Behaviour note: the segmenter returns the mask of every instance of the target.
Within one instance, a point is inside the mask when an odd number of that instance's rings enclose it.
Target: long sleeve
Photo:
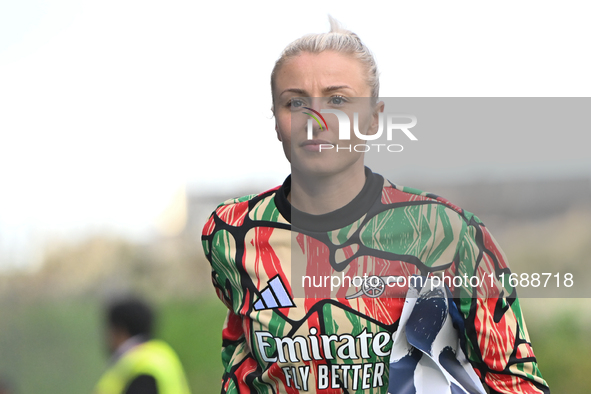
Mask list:
[[[249,348],[244,331],[244,322],[240,312],[240,306],[244,299],[244,295],[241,291],[240,280],[240,273],[233,258],[235,247],[231,236],[224,228],[224,223],[218,220],[217,212],[210,217],[203,230],[202,241],[205,254],[212,267],[212,282],[218,297],[228,309],[222,332],[222,344],[221,355],[224,371],[221,384],[222,388],[221,393],[238,393],[246,381],[250,381],[254,375],[260,374],[260,369]]]
[[[492,393],[550,393],[549,389],[538,368],[515,289],[509,287],[508,281],[498,281],[499,276],[507,277],[511,273],[508,267],[506,257],[488,230],[477,217],[465,212],[468,220],[461,239],[455,261],[449,273],[453,276],[479,277],[481,283],[475,287],[467,286],[455,287],[454,292],[455,300],[465,320],[465,345],[468,357],[480,377],[489,387]]]

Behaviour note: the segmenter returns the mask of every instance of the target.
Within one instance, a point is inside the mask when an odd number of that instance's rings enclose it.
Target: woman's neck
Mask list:
[[[360,193],[364,186],[366,179],[364,166],[353,166],[348,170],[337,174],[326,176],[312,176],[308,174],[302,174],[292,168],[291,181],[291,189],[288,199],[294,208],[307,213],[315,215],[325,214],[336,210],[343,207],[349,203]]]

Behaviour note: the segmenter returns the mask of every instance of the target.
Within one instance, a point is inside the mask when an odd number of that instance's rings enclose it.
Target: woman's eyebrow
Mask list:
[[[280,96],[284,94],[289,92],[291,93],[295,93],[299,95],[299,97],[311,97],[305,90],[297,88],[288,88],[283,91],[280,95]],[[330,86],[323,89],[323,93],[325,94],[329,93],[343,89],[348,89],[352,90],[351,86],[345,85],[337,85],[335,86]]]
[[[285,89],[280,95],[281,96],[284,94],[289,92],[298,94],[300,98],[301,97],[309,97],[306,92],[305,90],[296,88],[287,88],[289,89]]]
[[[324,93],[328,93],[336,91],[343,89],[353,89],[347,85],[339,85],[337,86],[330,86],[324,89],[323,90]]]

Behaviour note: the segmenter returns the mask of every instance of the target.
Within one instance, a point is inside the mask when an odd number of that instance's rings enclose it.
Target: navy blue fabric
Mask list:
[[[398,362],[390,364],[388,394],[416,394],[416,390],[414,384],[414,376],[415,370],[419,361],[424,354],[418,349],[413,349],[411,353],[401,358]]]
[[[440,289],[434,289],[417,300],[406,325],[406,336],[409,343],[413,346],[431,355],[431,350],[433,342],[443,326],[448,314],[448,310],[444,292]]]

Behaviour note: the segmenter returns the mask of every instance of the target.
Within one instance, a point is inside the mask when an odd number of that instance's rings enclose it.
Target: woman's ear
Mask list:
[[[379,113],[383,113],[385,105],[384,101],[379,101],[381,102],[376,103],[374,109],[374,111],[372,117],[372,122],[370,130],[372,130],[372,134],[377,132],[379,128],[380,124],[379,125],[380,120]]]

